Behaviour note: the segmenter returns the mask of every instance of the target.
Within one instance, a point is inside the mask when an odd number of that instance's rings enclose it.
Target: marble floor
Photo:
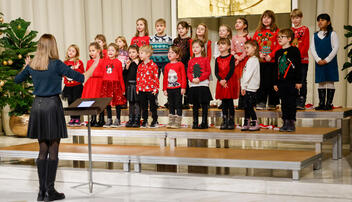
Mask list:
[[[155,172],[155,165],[144,165],[142,173],[128,173],[122,172],[122,164],[114,164],[112,169],[106,169],[106,163],[94,163],[94,181],[109,184],[111,187],[95,186],[93,194],[89,194],[87,186],[74,189],[71,187],[88,181],[86,168],[73,168],[72,161],[61,161],[58,172],[56,186],[58,190],[64,192],[67,197],[66,201],[107,201],[139,201],[143,202],[162,201],[210,201],[262,201],[279,202],[291,201],[318,202],[332,201],[337,202],[352,201],[352,156],[346,149],[342,160],[331,160],[331,147],[327,144],[324,148],[324,158],[321,170],[313,171],[312,167],[304,168],[301,173],[302,177],[300,181],[291,181],[290,172],[281,170],[275,171],[264,169],[241,169],[231,168],[229,174],[216,174],[216,168],[209,168],[209,174],[188,174],[185,167],[178,167],[179,173],[165,173]],[[38,188],[38,181],[35,167],[32,160],[1,159],[0,166],[0,201],[20,202],[25,201],[35,201]],[[17,144],[22,144],[36,141],[24,138],[6,137],[0,136],[0,147]],[[295,147],[292,145],[283,145],[287,148]],[[73,140],[64,140],[69,142]]]

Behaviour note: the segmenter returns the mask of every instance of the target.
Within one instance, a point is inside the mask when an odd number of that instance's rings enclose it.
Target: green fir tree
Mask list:
[[[202,72],[201,69],[200,65],[197,63],[193,66],[193,76],[194,78],[198,78],[201,77]]]

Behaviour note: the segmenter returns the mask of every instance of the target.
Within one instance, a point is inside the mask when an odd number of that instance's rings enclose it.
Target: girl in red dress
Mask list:
[[[150,37],[149,38],[148,24],[146,19],[144,18],[138,18],[136,22],[136,33],[134,37],[132,39],[130,45],[136,45],[139,47],[143,46],[144,45],[149,45],[149,41]]]
[[[72,104],[76,99],[81,98],[83,87],[82,83],[80,83],[69,78],[65,77],[64,78],[64,82],[65,86],[62,94],[65,99],[66,97],[68,101],[68,105]],[[80,54],[79,53],[79,48],[77,45],[73,44],[68,47],[64,63],[72,69],[78,72],[83,74],[84,72],[84,67],[83,63],[79,58]],[[70,126],[79,126],[80,124],[80,116],[71,116],[71,119],[68,124]]]
[[[101,34],[98,34],[95,38],[95,42],[96,42],[100,45],[102,52],[102,54],[103,58],[107,58],[107,46],[106,39],[105,35]]]
[[[92,75],[87,81],[84,86],[82,96],[82,98],[100,98],[101,94],[102,85],[103,77],[103,67],[102,65],[103,61],[101,58],[98,65]],[[100,57],[102,56],[102,52],[100,46],[97,42],[91,42],[89,46],[89,55],[91,59],[87,62],[87,66],[86,70],[87,72],[94,62],[94,59],[100,55]],[[91,126],[96,127],[105,125],[104,120],[104,112],[102,112],[99,116],[99,122],[96,121],[96,115],[92,115],[91,124]]]
[[[120,126],[121,106],[126,104],[125,91],[125,86],[122,73],[122,64],[117,58],[119,49],[117,45],[111,42],[108,47],[108,58],[105,58],[103,64],[104,73],[102,86],[101,97],[113,97],[110,103],[107,107],[107,112],[108,118],[106,123],[103,127],[116,127]],[[116,106],[116,119],[112,123],[112,113],[111,106]]]
[[[237,99],[239,95],[238,93],[239,89],[239,85],[238,78],[234,75],[235,69],[235,58],[231,53],[230,55],[231,49],[231,43],[229,39],[225,38],[221,38],[218,42],[219,52],[220,50],[220,56],[216,58],[215,65],[215,74],[218,79],[216,89],[216,99],[221,99],[223,105],[222,109],[223,115],[223,121],[221,125],[220,129],[234,129],[234,112],[235,114],[234,108],[233,99]]]
[[[236,21],[235,27],[237,34],[232,37],[231,50],[231,54],[235,56],[236,61],[235,63],[236,67],[235,71],[235,75],[238,81],[239,83],[239,81],[242,76],[243,69],[248,59],[244,46],[246,41],[250,40],[250,37],[248,33],[248,21],[244,18],[238,18]],[[238,106],[237,109],[244,109],[243,97],[240,93],[240,91],[234,93],[239,94]]]
[[[194,57],[189,61],[188,66],[187,77],[189,81],[189,93],[190,101],[193,105],[193,124],[192,129],[204,129],[208,128],[208,108],[209,104],[212,99],[212,96],[209,87],[209,77],[211,73],[210,63],[209,59],[205,55],[204,42],[198,39],[193,41],[192,46]],[[198,126],[198,113],[200,106],[202,109],[202,123]]]

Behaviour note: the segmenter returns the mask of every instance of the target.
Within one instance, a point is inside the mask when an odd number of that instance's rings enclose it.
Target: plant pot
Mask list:
[[[17,116],[11,116],[10,119],[10,128],[12,132],[16,135],[25,137],[27,136],[27,132],[29,119],[29,114],[23,114],[25,115]]]

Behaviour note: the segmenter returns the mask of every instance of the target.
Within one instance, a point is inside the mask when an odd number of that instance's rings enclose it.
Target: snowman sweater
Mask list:
[[[153,92],[158,93],[159,86],[158,71],[158,67],[151,59],[146,65],[144,61],[138,66],[137,75],[136,80],[137,78],[136,85],[136,92]]]
[[[163,78],[163,91],[167,90],[168,89],[175,89],[179,88],[186,89],[187,82],[185,70],[184,66],[182,62],[178,62],[174,63],[169,63],[165,66]]]

